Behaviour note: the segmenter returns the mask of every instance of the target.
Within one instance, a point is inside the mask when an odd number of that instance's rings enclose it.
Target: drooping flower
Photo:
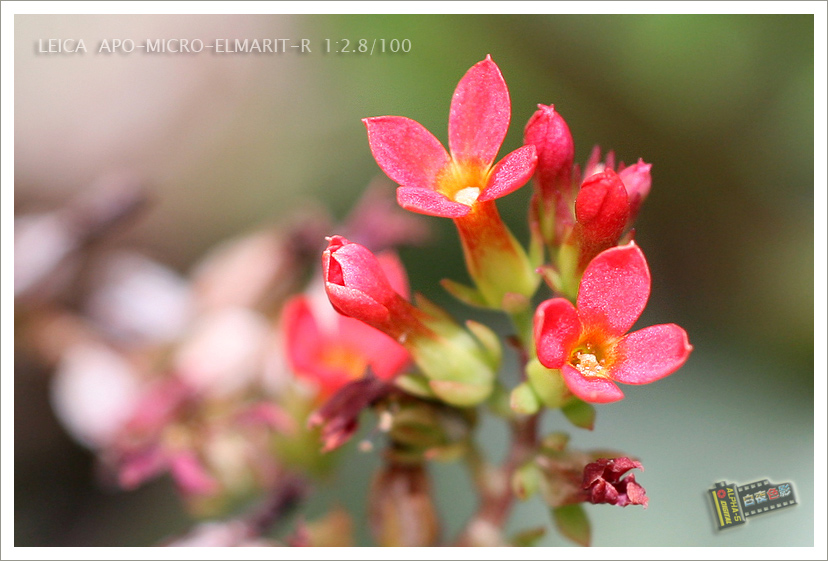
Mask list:
[[[643,470],[641,463],[626,457],[611,459],[602,458],[587,465],[584,470],[582,488],[588,492],[588,501],[595,504],[607,503],[623,507],[630,505],[643,505],[646,509],[648,502],[646,492],[642,486],[636,482],[634,474],[623,475],[630,470],[637,468]]]
[[[506,134],[511,116],[509,91],[497,65],[488,56],[468,71],[458,84],[452,99],[449,120],[449,151],[421,124],[405,117],[385,116],[364,119],[371,150],[378,164],[389,177],[398,183],[397,198],[400,205],[415,212],[454,219],[460,236],[469,273],[479,289],[485,305],[500,308],[505,293],[512,292],[531,297],[539,281],[523,249],[502,221],[493,201],[523,186],[533,175],[537,159],[535,147],[530,145],[519,148],[493,164]]]
[[[486,398],[492,392],[494,375],[500,361],[500,350],[494,335],[480,324],[466,323],[474,332],[475,337],[461,327],[443,310],[420,297],[418,301],[419,306],[414,306],[391,285],[375,255],[362,245],[351,242],[341,236],[332,236],[323,255],[323,274],[327,295],[334,308],[342,314],[360,321],[386,334],[405,348],[428,380],[428,385],[433,393],[448,403],[463,406],[474,405]]]
[[[350,381],[364,377],[368,368],[381,380],[390,381],[405,368],[411,360],[409,354],[402,345],[384,333],[362,322],[338,313],[327,301],[307,295],[297,295],[286,302],[282,315],[286,357],[291,368],[296,375],[313,383],[320,389],[322,397],[328,397]],[[384,276],[394,285],[396,294],[408,295],[408,284],[404,269],[397,256],[392,253],[383,253],[376,257]]]
[[[683,365],[692,349],[685,331],[675,324],[656,325],[627,334],[644,309],[650,294],[650,274],[643,252],[632,242],[626,245],[610,248],[594,258],[582,275],[575,305],[562,297],[544,301],[536,311],[534,329],[538,358],[549,369],[559,369],[570,391],[584,401],[601,403],[621,400],[624,394],[615,383],[646,384],[671,374]]]

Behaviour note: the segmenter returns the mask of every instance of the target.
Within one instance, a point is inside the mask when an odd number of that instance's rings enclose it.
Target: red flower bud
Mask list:
[[[376,256],[362,245],[352,243],[341,236],[328,237],[329,245],[323,254],[323,273],[326,291],[331,303],[338,312],[361,321],[395,338],[403,336],[412,329],[416,329],[420,324],[413,316],[413,306],[392,286]]]
[[[615,245],[621,237],[629,218],[630,210],[627,191],[621,178],[612,170],[605,170],[586,179],[582,185],[575,203],[575,213],[577,221],[576,233],[580,248],[579,269],[583,269],[596,254]]]
[[[557,191],[571,189],[572,168],[574,159],[574,142],[568,126],[562,117],[555,110],[553,105],[546,106],[538,104],[538,109],[528,122],[524,134],[524,143],[528,145],[534,145],[537,151],[538,161],[536,169],[536,176],[542,197],[547,198]]]

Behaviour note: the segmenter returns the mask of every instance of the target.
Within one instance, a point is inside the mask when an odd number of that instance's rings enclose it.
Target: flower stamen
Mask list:
[[[459,190],[454,196],[454,200],[457,202],[468,206],[472,206],[477,200],[480,194],[481,190],[476,187],[467,187]]]
[[[588,352],[577,351],[574,358],[573,365],[579,372],[586,376],[591,376],[608,377],[605,372],[604,361],[598,359],[596,355]]]

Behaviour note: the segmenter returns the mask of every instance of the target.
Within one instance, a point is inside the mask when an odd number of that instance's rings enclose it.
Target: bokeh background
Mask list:
[[[687,329],[696,350],[682,371],[652,386],[630,388],[624,401],[599,407],[596,431],[572,431],[574,447],[612,447],[640,457],[647,469],[639,478],[650,496],[649,510],[590,507],[594,545],[727,546],[813,546],[815,510],[825,498],[814,496],[814,17],[805,15],[447,16],[165,16],[15,15],[15,213],[56,209],[110,173],[130,173],[150,187],[155,205],[117,239],[184,273],[210,248],[225,239],[321,205],[342,218],[369,182],[381,175],[369,151],[361,118],[388,113],[416,118],[445,142],[449,99],[458,80],[469,67],[490,53],[502,70],[512,96],[512,125],[502,153],[520,146],[523,126],[539,103],[553,103],[571,127],[580,163],[597,143],[629,163],[640,157],[653,164],[653,189],[637,223],[637,241],[646,252],[653,272],[653,296],[641,325],[674,321]],[[15,545],[150,545],[191,525],[165,478],[128,494],[104,490],[96,483],[92,455],[65,435],[49,405],[49,372],[20,357],[15,367]],[[309,38],[313,53],[196,55],[97,54],[97,44],[105,38],[257,38]],[[801,505],[717,534],[705,491],[720,479],[742,484],[761,479],[794,483]],[[453,305],[436,284],[443,277],[465,280],[460,249],[449,221],[433,218],[434,242],[402,253],[415,288],[443,304]],[[375,457],[353,452],[335,481],[320,489],[306,509],[311,513],[339,501],[360,517]],[[461,468],[438,464],[434,470],[438,501],[449,532],[458,529],[475,505]],[[324,39],[410,39],[410,53],[366,54],[324,53]],[[506,220],[524,240],[528,186],[498,203]],[[87,54],[36,54],[38,38],[84,38]],[[546,508],[537,499],[517,507],[511,528],[548,524]],[[505,430],[493,422],[485,425],[482,439],[495,456],[504,449]],[[543,545],[569,545],[552,530]],[[562,417],[547,415],[547,427],[566,427]]]

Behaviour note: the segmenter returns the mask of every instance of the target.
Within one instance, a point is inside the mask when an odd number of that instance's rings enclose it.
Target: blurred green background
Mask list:
[[[512,94],[512,125],[501,154],[520,146],[523,127],[538,103],[553,104],[569,123],[581,164],[596,143],[630,163],[641,157],[653,164],[653,189],[638,221],[636,239],[647,255],[653,274],[653,297],[640,325],[674,322],[686,327],[696,351],[676,375],[649,386],[630,388],[624,401],[599,407],[595,432],[573,431],[573,446],[584,448],[614,447],[641,458],[647,470],[638,478],[650,495],[649,510],[590,507],[594,545],[813,546],[814,515],[814,16],[739,15],[515,16],[15,16],[15,211],[57,207],[106,172],[128,169],[146,179],[157,197],[154,209],[124,240],[184,272],[215,243],[261,224],[282,221],[308,205],[324,204],[342,218],[367,184],[381,174],[369,152],[361,117],[391,114],[415,118],[445,142],[450,95],[464,71],[490,53],[500,67]],[[110,494],[96,487],[90,455],[65,437],[49,410],[44,373],[15,372],[15,545],[148,545],[189,525],[165,480],[131,493]],[[794,482],[800,506],[754,519],[743,527],[716,534],[705,491],[720,479],[742,484],[765,478]],[[163,55],[95,53],[100,39],[114,38],[309,38],[312,53]],[[436,284],[443,277],[465,280],[460,249],[450,221],[433,218],[434,244],[402,252],[414,288],[447,305],[449,301]],[[307,509],[312,513],[337,500],[360,514],[375,457],[353,453],[336,482],[321,490]],[[461,469],[437,465],[435,470],[438,501],[449,530],[457,530],[475,505]],[[410,39],[410,53],[324,53],[325,39]],[[504,217],[524,241],[528,187],[498,202]],[[46,56],[35,53],[38,38],[83,38],[90,53]],[[545,508],[536,500],[518,507],[511,528],[548,524]],[[495,454],[504,449],[505,432],[493,422],[481,437]],[[567,426],[560,416],[548,415],[548,428]],[[569,545],[553,531],[543,544]]]

